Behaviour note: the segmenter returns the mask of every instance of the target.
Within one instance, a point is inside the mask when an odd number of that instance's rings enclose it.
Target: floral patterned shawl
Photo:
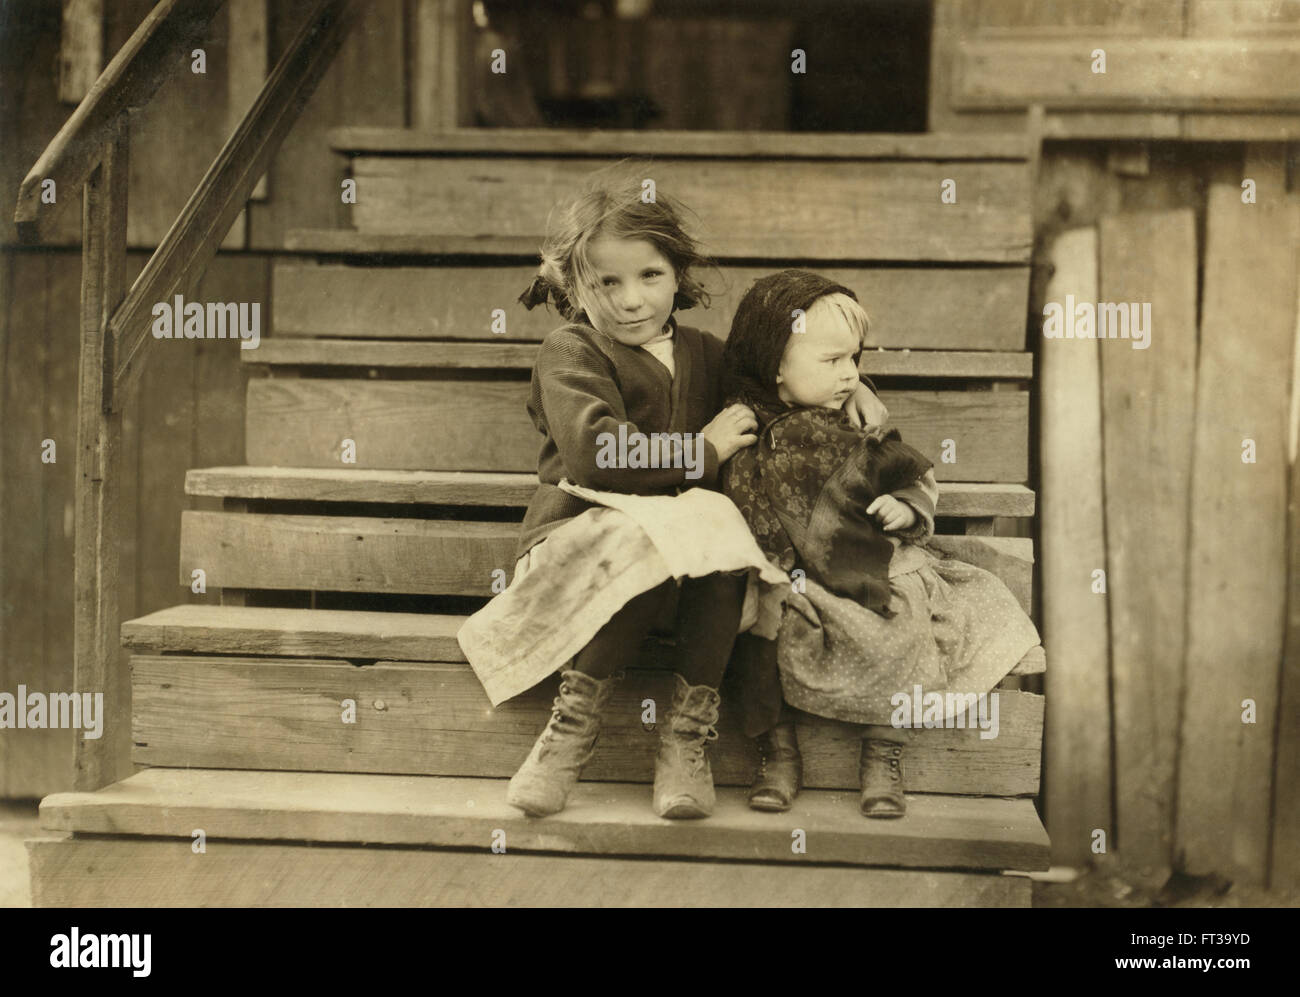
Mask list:
[[[798,568],[826,589],[852,599],[886,617],[890,617],[888,570],[894,547],[865,510],[875,497],[910,486],[934,465],[925,456],[902,441],[897,430],[858,430],[850,425],[841,410],[764,404],[747,395],[761,426],[758,443],[737,452],[722,469],[722,489],[742,513],[764,554],[786,573]]]

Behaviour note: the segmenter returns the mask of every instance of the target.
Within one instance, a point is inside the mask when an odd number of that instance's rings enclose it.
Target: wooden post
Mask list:
[[[128,114],[120,114],[104,145],[102,157],[84,185],[83,243],[78,404],[78,443],[76,469],[74,679],[75,692],[104,693],[103,736],[93,740],[78,736],[75,741],[75,787],[79,790],[98,789],[114,778],[114,746],[122,736],[118,723],[129,722],[129,711],[117,693],[116,665],[120,649],[117,588],[118,494],[118,452],[121,436],[121,409],[113,394],[114,352],[107,321],[123,298],[128,196]]]

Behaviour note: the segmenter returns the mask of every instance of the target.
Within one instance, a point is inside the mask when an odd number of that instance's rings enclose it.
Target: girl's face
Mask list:
[[[588,260],[596,281],[596,287],[579,286],[578,291],[579,303],[596,329],[618,342],[631,346],[638,346],[660,334],[671,313],[679,282],[671,264],[649,240],[611,236],[598,236],[588,245]]]
[[[861,349],[859,338],[840,310],[827,304],[824,298],[813,303],[805,315],[805,331],[792,333],[787,343],[777,377],[778,396],[787,403],[805,407],[840,408],[859,384],[858,366],[854,359]]]

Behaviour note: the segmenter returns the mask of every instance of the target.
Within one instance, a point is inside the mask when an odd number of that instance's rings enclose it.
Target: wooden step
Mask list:
[[[248,382],[246,409],[246,457],[248,464],[306,467],[341,467],[342,440],[354,440],[357,468],[429,470],[522,471],[536,469],[538,435],[525,410],[530,388],[525,380],[372,380],[345,378],[263,378]],[[1025,391],[913,391],[882,391],[880,395],[903,438],[935,462],[935,476],[942,481],[1026,482],[1028,475],[1029,392]],[[945,439],[954,441],[956,462],[940,461]]]
[[[29,843],[33,899],[36,907],[587,907],[968,907],[1031,907],[1031,881],[1017,875],[807,865],[561,856],[530,852],[498,854],[476,851],[217,841],[201,858],[192,854],[192,839],[72,838]]]
[[[662,192],[680,200],[698,216],[696,232],[707,252],[720,259],[904,261],[1028,263],[1032,248],[1029,165],[1023,161],[846,159],[824,160],[659,157],[642,168]],[[552,208],[577,192],[592,171],[609,164],[609,159],[528,153],[507,157],[468,152],[451,156],[355,155],[351,161],[358,197],[350,212],[354,227],[361,231],[398,234],[437,232],[451,235],[532,238],[540,244]],[[943,204],[940,193],[946,181],[955,183],[956,202]]]
[[[132,658],[133,759],[137,764],[159,766],[508,777],[519,767],[549,717],[557,682],[554,677],[493,709],[470,667],[464,663],[382,661],[360,667],[338,660],[135,654]],[[1043,698],[1030,692],[997,689],[997,715],[986,714],[986,731],[978,730],[979,716],[962,716],[963,728],[904,729],[908,788],[916,792],[1030,797],[1039,791]],[[641,722],[649,699],[661,715],[672,698],[672,677],[665,669],[633,669],[619,685],[605,713],[600,743],[584,777],[598,781],[651,782],[658,735]],[[822,717],[800,716],[799,735],[808,787],[846,790],[858,786],[858,728]],[[738,694],[725,681],[718,740],[710,751],[717,784],[749,786],[758,763],[751,741],[743,735],[736,710],[727,708]],[[345,723],[349,700],[356,708]]]
[[[240,351],[244,363],[278,366],[451,369],[507,369],[532,370],[539,347],[529,344],[458,342],[411,342],[380,340],[284,338],[263,340],[257,350]],[[938,378],[1028,379],[1032,377],[1033,354],[983,351],[889,350],[865,350],[859,368],[867,376]]]
[[[665,821],[652,813],[648,786],[580,782],[562,813],[540,820],[526,817],[505,802],[506,780],[301,773],[151,769],[92,793],[59,793],[42,800],[41,827],[54,831],[191,839],[193,829],[203,829],[212,853],[225,841],[245,840],[380,844],[490,851],[494,837],[511,853],[532,852],[754,861],[795,866],[830,864],[933,869],[1038,870],[1049,866],[1048,840],[1031,800],[916,795],[908,798],[908,815],[898,820],[868,820],[857,812],[857,794],[805,790],[786,814],[761,813],[748,808],[744,789],[722,789],[712,818],[692,821]],[[807,851],[797,854],[791,847],[794,829],[805,831]]]
[[[257,362],[266,347],[290,337],[408,339],[539,341],[562,321],[551,309],[525,310],[516,299],[535,276],[538,244],[531,240],[521,250],[530,262],[489,265],[372,265],[289,260],[276,263],[273,280],[273,337],[264,337],[258,350],[241,351],[242,360]],[[1015,352],[1026,348],[1025,305],[1028,294],[1029,267],[835,267],[818,269],[830,278],[854,290],[873,319],[869,345],[890,348]],[[737,303],[755,279],[778,268],[775,263],[767,266],[727,266],[698,273],[712,294],[711,306],[679,312],[678,321],[726,338]],[[398,247],[361,233],[336,231],[290,235],[294,247],[321,252],[417,252],[414,244]],[[455,245],[457,252],[499,252],[503,247],[486,242]],[[505,311],[505,331],[493,332],[494,310]]]
[[[512,576],[520,524],[512,522],[482,522],[401,518],[186,511],[182,513],[179,584],[189,587],[196,569],[204,571],[208,588],[369,592],[478,596],[492,596],[493,571],[504,571],[507,579]],[[997,574],[1029,612],[1032,587],[1033,541],[1027,538],[1010,537],[935,535],[930,546]]]
[[[420,662],[461,662],[465,660],[455,635],[467,617],[454,615],[179,604],[121,624],[122,645],[132,651],[156,654],[177,653],[340,658],[362,661],[385,659]],[[1013,671],[1014,675],[1038,674],[1046,670],[1043,647],[1032,649]]]
[[[525,472],[480,472],[232,466],[188,470],[184,487],[188,495],[230,498],[331,502],[526,507],[537,488],[536,474]],[[1028,517],[1034,515],[1035,493],[1021,484],[947,482],[941,490],[936,514],[945,517]]]
[[[1034,153],[1034,140],[1024,132],[980,134],[962,133],[890,134],[643,130],[483,129],[422,130],[402,128],[342,127],[329,131],[330,147],[347,155],[374,153],[411,156],[460,155],[475,153],[532,156],[631,156],[725,158],[933,160],[994,160],[1025,161]]]

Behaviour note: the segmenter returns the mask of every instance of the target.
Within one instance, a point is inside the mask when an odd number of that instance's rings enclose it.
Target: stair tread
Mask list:
[[[340,657],[358,659],[446,662],[466,661],[455,635],[465,620],[465,615],[181,604],[124,622],[121,628],[122,645],[133,651],[145,653],[189,652],[298,657]],[[1011,673],[1017,675],[1045,672],[1045,652],[1041,646],[1031,649]]]
[[[223,466],[191,469],[186,474],[186,494],[238,498],[355,502],[527,506],[537,486],[537,476],[530,472],[480,472],[288,467],[284,466]],[[1036,493],[1020,483],[945,482],[941,488],[937,513],[941,516],[1033,516]]]
[[[619,783],[580,782],[564,812],[543,820],[526,818],[505,802],[505,779],[154,768],[92,793],[60,793],[41,801],[41,823],[45,829],[93,834],[123,834],[189,838],[198,827],[210,838],[338,842],[490,849],[494,832],[503,830],[508,850],[610,855],[652,855],[921,868],[1044,869],[1049,866],[1049,841],[1031,800],[909,794],[907,816],[897,820],[867,820],[857,813],[856,794],[815,789],[802,792],[790,812],[769,815],[748,809],[744,789],[720,789],[714,817],[700,821],[666,821],[651,813],[648,786]],[[791,847],[795,828],[806,832],[806,853],[796,854]]]
[[[1031,137],[1020,131],[998,134],[893,134],[750,132],[528,129],[473,129],[427,130],[354,126],[331,129],[329,136],[330,147],[339,152],[415,155],[463,155],[475,153],[543,157],[562,155],[596,155],[605,156],[652,155],[657,159],[680,157],[732,158],[737,157],[953,160],[968,159],[1028,160],[1031,150]]]

